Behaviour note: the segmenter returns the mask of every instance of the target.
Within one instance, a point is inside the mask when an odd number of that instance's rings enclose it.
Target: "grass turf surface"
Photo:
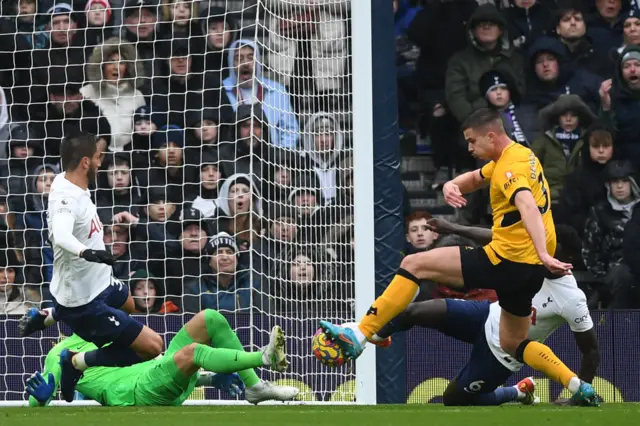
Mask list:
[[[0,426],[18,426],[39,424],[45,426],[108,426],[148,425],[159,426],[222,425],[227,426],[267,425],[271,426],[318,425],[334,424],[344,426],[398,426],[463,425],[467,426],[510,425],[557,425],[562,426],[583,425],[640,425],[640,404],[606,404],[599,408],[557,407],[543,404],[533,407],[510,405],[499,407],[445,407],[441,405],[398,405],[367,407],[347,406],[275,406],[143,407],[116,408],[112,407],[53,407],[33,409],[27,408],[0,408]]]

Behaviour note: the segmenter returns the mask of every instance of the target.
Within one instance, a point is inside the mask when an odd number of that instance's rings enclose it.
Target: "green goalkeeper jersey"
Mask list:
[[[109,406],[157,405],[144,396],[149,392],[156,393],[171,386],[173,392],[168,392],[167,398],[162,401],[162,405],[180,405],[186,400],[193,390],[197,379],[197,375],[182,381],[183,385],[176,389],[175,384],[169,374],[148,374],[151,370],[156,369],[159,373],[166,369],[164,364],[170,364],[175,365],[173,361],[173,354],[177,348],[172,344],[164,357],[144,362],[127,367],[92,367],[86,370],[77,385],[76,390],[88,399],[94,400],[102,405]],[[74,352],[84,352],[98,349],[95,345],[87,342],[74,334],[64,339],[53,347],[46,356],[43,375],[46,381],[49,373],[53,374],[55,379],[56,395],[60,379],[61,371],[59,364],[59,355],[64,348]],[[31,407],[40,405],[36,399],[30,396],[29,401]]]

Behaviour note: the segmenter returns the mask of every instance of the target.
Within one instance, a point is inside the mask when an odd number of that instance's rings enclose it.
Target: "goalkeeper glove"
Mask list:
[[[33,397],[42,405],[46,404],[53,395],[55,391],[55,381],[53,373],[48,373],[48,381],[46,381],[40,372],[36,371],[26,382],[26,392]]]
[[[81,257],[90,262],[99,263],[103,263],[109,265],[113,265],[115,261],[111,253],[105,250],[99,250],[87,249],[82,252]]]
[[[204,376],[206,376],[208,380],[208,385],[227,393],[231,396],[240,396],[244,390],[245,386],[237,373],[228,374],[214,373],[205,373]]]

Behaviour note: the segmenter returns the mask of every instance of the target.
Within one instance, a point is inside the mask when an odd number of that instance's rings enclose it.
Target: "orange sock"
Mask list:
[[[560,383],[567,389],[570,381],[574,377],[578,376],[568,368],[553,352],[549,347],[541,343],[534,341],[530,341],[525,348],[523,354],[523,358],[526,364],[535,369],[543,373],[550,378]]]
[[[369,340],[386,324],[405,309],[412,302],[419,290],[419,286],[416,277],[401,269],[394,278],[381,296],[377,298],[361,321],[359,327],[362,332]]]

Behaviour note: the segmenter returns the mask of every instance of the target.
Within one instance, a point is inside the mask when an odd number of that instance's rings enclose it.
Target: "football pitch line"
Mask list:
[[[640,404],[606,404],[599,408],[556,407],[544,404],[533,407],[510,405],[499,407],[446,407],[434,404],[424,405],[395,405],[370,407],[362,406],[269,406],[249,407],[245,406],[169,407],[59,407],[37,408],[0,408],[0,426],[32,426],[39,423],[48,426],[103,426],[107,425],[130,426],[166,426],[207,424],[230,426],[299,426],[337,424],[347,426],[423,426],[428,425],[501,426],[511,424],[557,426],[612,425],[619,426],[638,425],[640,417]]]

